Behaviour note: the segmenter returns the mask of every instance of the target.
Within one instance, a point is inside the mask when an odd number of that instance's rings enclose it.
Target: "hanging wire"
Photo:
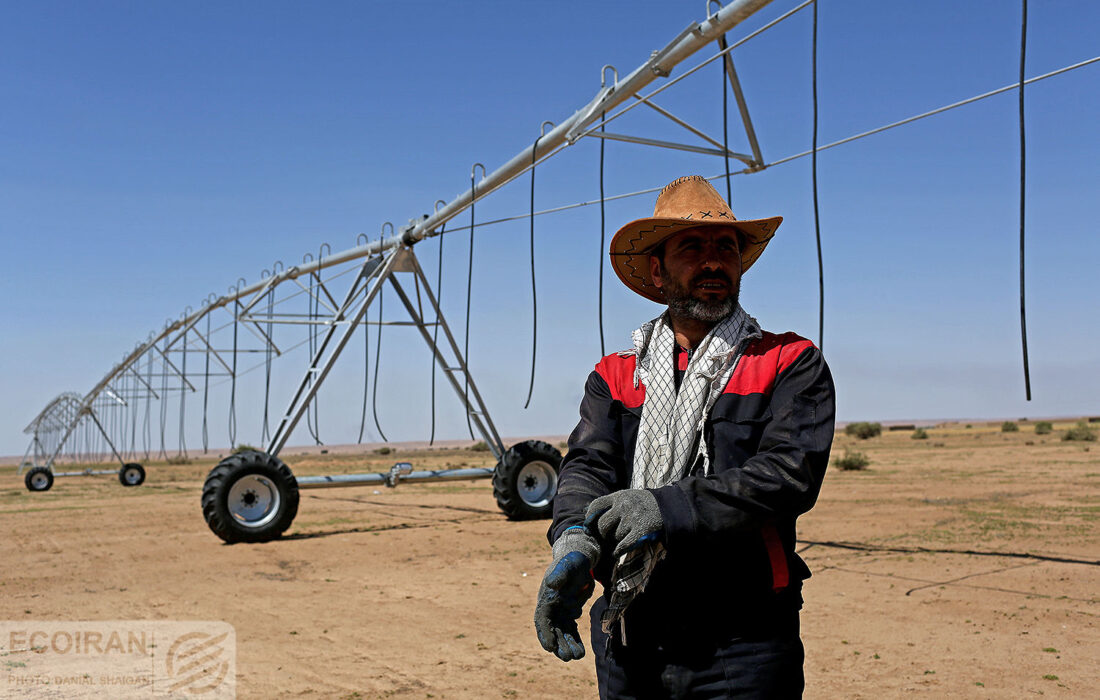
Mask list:
[[[148,386],[146,398],[142,432],[142,443],[144,458],[146,462],[150,459],[151,438],[150,425],[152,397],[153,374],[152,376],[153,358],[152,350],[147,352],[147,382]]]
[[[819,198],[817,176],[818,131],[817,54],[818,30],[818,3],[814,0],[812,12],[812,98],[813,103],[812,118],[812,151],[811,164],[815,234],[819,279],[819,336],[818,346],[823,351],[824,313],[824,294],[823,263],[819,211]]]
[[[130,404],[131,430],[129,444],[129,452],[131,459],[136,460],[137,456],[136,444],[137,422],[137,403],[138,397],[145,391],[139,386],[139,382],[140,360],[136,360],[129,376],[130,383],[132,388],[132,398]]]
[[[312,323],[320,314],[320,305],[318,296],[320,283],[320,261],[322,257],[319,251],[318,260],[319,267],[314,274],[315,287],[312,294],[308,295],[310,323],[308,327],[311,340],[311,348],[310,355],[311,362],[318,347],[317,336],[317,327]],[[308,402],[306,415],[308,431],[316,444],[320,446],[319,430],[318,393],[315,393],[312,399]],[[309,384],[313,384],[314,379],[311,375]]]
[[[364,341],[364,373],[363,396],[360,427],[357,440],[357,444],[361,444],[364,435],[368,398],[369,376],[370,372],[369,333],[369,321],[364,314],[361,324],[363,329]],[[363,245],[369,244],[369,238],[364,234],[359,234],[356,241],[357,246],[360,246],[360,239],[363,239]],[[369,281],[365,291],[369,294]]]
[[[211,349],[209,345],[211,338],[211,315],[212,307],[208,306],[206,317],[206,341],[207,345],[205,354],[203,407],[202,430],[202,441],[204,454],[208,453],[208,401],[210,369],[210,359]]]
[[[535,223],[534,219],[535,189],[535,167],[537,159],[538,143],[544,134],[543,130],[548,122],[544,122],[540,131],[540,135],[535,139],[532,149],[530,172],[530,214],[529,218],[530,228],[529,239],[532,299],[532,350],[531,369],[528,393],[523,409],[528,409],[532,397],[535,378],[537,343],[537,301],[535,251]]]
[[[167,352],[167,339],[165,339],[165,348],[161,353],[162,360],[161,383],[162,390],[159,404],[160,412],[160,421],[159,425],[160,429],[160,449],[159,454],[160,458],[167,460],[168,456],[165,449],[165,438],[167,414],[168,373]]]
[[[607,139],[601,138],[599,148],[599,181],[600,203],[600,244],[598,254],[599,263],[598,268],[598,320],[601,356],[606,354],[603,320],[603,288],[606,227],[605,204],[606,199],[604,185],[605,145]],[[614,66],[609,64],[601,67],[601,88],[606,88],[606,74],[608,69],[612,69],[614,82],[612,90],[618,84],[618,73]],[[600,131],[605,133],[606,113],[605,111],[601,113]]]
[[[115,435],[117,419],[117,404],[113,403],[113,402],[106,407],[105,416],[105,432],[109,435]]]
[[[728,205],[732,207],[732,197],[731,176],[729,156],[728,125],[728,104],[729,82],[728,61],[723,57],[722,64],[722,113],[723,135],[723,149],[725,180],[727,196],[726,199]],[[723,44],[724,40],[725,35],[723,35]]]
[[[443,251],[443,235],[446,230],[446,222],[443,222],[439,232],[439,239],[436,288],[436,322],[433,328],[433,338],[432,369],[430,378],[431,396],[431,426],[429,446],[434,445],[434,440],[436,428],[436,380],[437,364],[436,353],[438,349],[438,335],[439,327],[442,323],[442,296],[443,292],[442,283]],[[435,204],[436,212],[440,203],[447,204],[442,200],[438,200]]]
[[[185,331],[183,337],[180,385],[179,425],[178,436],[178,451],[177,456],[186,457],[185,426],[185,416],[187,373],[187,355],[188,331]],[[185,319],[189,311],[184,314]]]
[[[464,378],[464,398],[466,409],[466,418],[470,438],[474,439],[471,420],[471,407],[469,397],[469,377],[470,369],[469,338],[472,289],[472,276],[474,245],[476,186],[475,175],[476,169],[480,166],[485,178],[485,167],[479,163],[475,163],[471,169],[471,193],[469,239],[468,276],[465,323],[464,360],[465,365]]]
[[[320,394],[319,389],[313,396],[310,402],[314,424],[310,431],[316,445],[324,445],[319,436],[319,398]],[[322,243],[319,248],[318,255],[318,267],[316,271],[317,284],[319,288],[323,285],[322,275],[323,263],[326,253],[331,256],[331,246],[327,243]],[[321,307],[320,292],[319,290],[311,297],[314,297],[315,317],[319,318],[321,314]],[[314,344],[316,349],[320,347],[319,339],[320,331],[317,327],[311,324],[309,332],[315,336]],[[307,413],[307,424],[309,417]]]
[[[1027,0],[1022,0],[1021,42],[1020,47],[1018,100],[1020,151],[1019,237],[1020,309],[1022,352],[1026,401],[1031,401],[1031,393],[1028,356],[1026,322],[1025,287],[1025,215],[1026,169],[1025,108],[1025,70],[1027,23]]]
[[[310,284],[307,296],[307,317],[309,322],[307,326],[307,336],[308,352],[311,363],[315,359],[316,347],[316,332],[313,323],[315,319],[315,301],[320,279],[318,272],[313,270],[309,277]],[[306,403],[305,412],[306,426],[309,433],[316,443],[319,444],[312,421],[312,416],[314,405],[313,400]],[[313,385],[313,373],[309,372],[306,379],[307,388]],[[303,257],[303,263],[313,260],[312,254],[306,253]]]
[[[230,399],[228,415],[228,432],[231,452],[237,445],[236,439],[237,425],[235,400],[237,375],[239,314],[240,303],[237,299],[243,279],[239,279],[235,287],[234,307],[232,328],[233,348],[232,359]]]
[[[372,405],[373,419],[376,427],[384,443],[389,442],[380,426],[377,409],[377,398],[378,380],[381,351],[381,345],[383,325],[383,306],[384,290],[379,281],[379,289],[377,295],[379,311],[378,322],[378,332],[377,332],[374,375],[372,398]]]
[[[600,242],[598,254],[599,263],[598,270],[598,320],[600,343],[600,351],[601,357],[606,354],[603,321],[603,301],[604,253],[606,228],[604,178],[605,148],[606,139],[601,138],[599,146],[599,181],[600,203]],[[601,120],[605,119],[607,113],[601,112]],[[605,132],[605,126],[601,122],[600,131]]]
[[[368,394],[370,367],[369,338],[369,322],[364,320],[362,324],[363,328],[364,342],[364,374],[363,397],[360,428],[357,443],[362,443],[363,436],[365,429],[365,424],[368,400]]]
[[[272,355],[273,355],[272,344],[273,323],[271,320],[273,316],[274,300],[273,296],[274,290],[273,286],[268,289],[266,294],[267,300],[266,314],[268,319],[266,326],[265,349],[265,376],[264,399],[264,408],[262,424],[261,439],[266,445],[269,441],[269,407]],[[270,275],[265,274],[260,277],[265,278]]]

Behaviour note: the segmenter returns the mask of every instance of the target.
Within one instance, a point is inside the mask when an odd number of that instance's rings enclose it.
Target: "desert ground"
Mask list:
[[[540,649],[531,622],[535,597],[549,554],[545,521],[511,522],[498,510],[488,481],[303,491],[298,516],[285,537],[270,543],[225,545],[207,529],[200,510],[201,483],[218,456],[193,457],[190,464],[149,463],[146,483],[126,489],[112,476],[59,478],[48,493],[28,493],[14,466],[0,467],[0,620],[219,620],[235,626],[239,698],[585,698],[597,696],[592,656],[566,665]],[[869,456],[870,466],[850,472],[831,466],[817,506],[799,521],[800,550],[814,573],[804,588],[807,698],[965,697],[969,698],[1100,697],[1100,538],[1100,443],[1060,440],[1071,422],[1056,423],[1053,434],[1037,435],[1031,422],[1020,422],[1019,432],[1002,432],[1000,422],[931,426],[926,439],[912,439],[912,430],[895,430],[864,441],[838,433],[833,457],[853,448]],[[490,453],[454,447],[397,451],[389,454],[286,449],[281,456],[298,475],[386,470],[401,459],[423,468],[493,465]],[[2,671],[18,669],[18,656],[9,656]]]

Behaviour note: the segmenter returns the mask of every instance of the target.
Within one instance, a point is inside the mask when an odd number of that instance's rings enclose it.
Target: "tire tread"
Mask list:
[[[544,519],[552,516],[552,501],[543,507],[534,508],[524,503],[519,496],[517,479],[522,466],[536,458],[540,458],[554,465],[557,470],[560,466],[562,456],[556,448],[545,441],[529,440],[514,445],[504,453],[497,465],[492,479],[494,496],[498,506],[510,520]]]
[[[227,457],[209,472],[203,486],[201,500],[203,516],[211,530],[227,544],[242,542],[264,542],[279,538],[288,528],[296,515],[299,503],[299,492],[297,482],[288,466],[276,457],[257,451],[245,451]],[[275,479],[282,492],[283,503],[282,510],[278,517],[265,527],[253,529],[239,527],[229,513],[226,501],[228,490],[238,478],[252,472],[260,472]]]

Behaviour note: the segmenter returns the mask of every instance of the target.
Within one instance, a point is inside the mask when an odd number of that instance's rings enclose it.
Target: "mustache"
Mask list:
[[[712,272],[704,272],[699,274],[692,278],[691,283],[694,286],[707,281],[716,281],[723,282],[730,286],[733,285],[732,279],[724,273],[719,271]]]

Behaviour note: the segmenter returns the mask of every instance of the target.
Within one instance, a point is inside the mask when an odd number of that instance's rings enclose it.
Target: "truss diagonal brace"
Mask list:
[[[358,276],[351,285],[344,300],[323,337],[287,409],[284,413],[268,447],[267,453],[273,456],[278,455],[293,430],[312,401],[344,347],[350,339],[356,327],[367,311],[370,303],[380,290],[382,283],[391,272],[396,259],[401,256],[403,249],[395,248],[389,251],[381,261],[377,258],[368,258],[364,263]],[[348,322],[327,359],[325,354],[339,327],[338,323],[346,319]],[[355,307],[351,317],[347,319],[347,313],[364,288],[367,284],[365,297]]]
[[[445,356],[433,339],[422,314],[407,295],[395,278],[391,278],[391,282],[425,341],[431,350],[436,361],[445,374],[486,444],[497,459],[501,459],[504,453],[503,443],[491,419],[486,405],[470,373],[466,360],[463,356],[455,339],[443,317],[442,312],[419,263],[410,250],[408,254],[408,259],[418,287],[422,284],[424,293],[436,316],[439,325],[442,329],[457,363],[456,367],[448,367]],[[470,393],[469,398],[455,375],[457,371],[461,371],[468,382]],[[470,398],[477,405],[472,404]]]
[[[730,151],[726,153],[722,150],[641,137],[618,134],[610,132],[593,132],[587,135],[592,137],[666,148],[704,154],[721,156],[725,154],[743,162],[751,167],[755,165],[751,157],[746,155]]]
[[[752,169],[759,170],[764,168],[764,160],[743,93],[733,62],[731,54],[727,51],[728,46],[724,33],[718,37],[718,45],[722,51],[726,51],[724,59],[728,77],[741,117],[753,156],[751,161],[745,161]]]
[[[190,388],[193,393],[197,390],[186,377],[180,369],[175,366],[168,357],[166,353],[160,348],[154,345],[153,348],[161,355],[163,363],[166,367],[170,367],[174,372],[176,376],[179,376],[182,382],[181,389],[183,388],[183,384]]]

